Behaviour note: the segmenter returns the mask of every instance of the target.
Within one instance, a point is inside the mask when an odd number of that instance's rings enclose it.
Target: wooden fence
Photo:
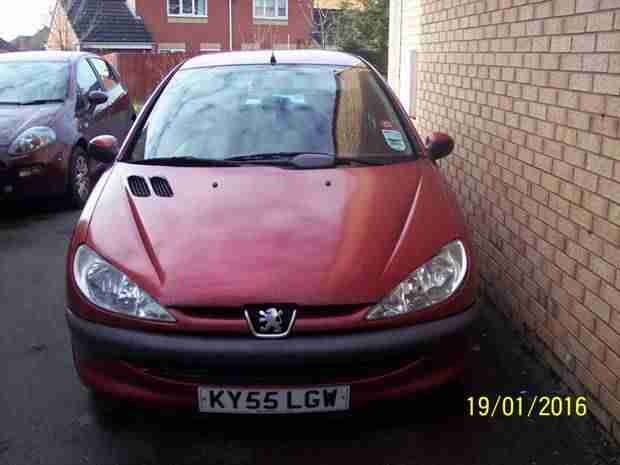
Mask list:
[[[104,56],[120,72],[122,80],[128,89],[132,99],[137,103],[143,103],[164,77],[178,64],[194,56],[188,53],[164,53],[160,54],[150,53],[112,53]],[[354,50],[350,52],[363,56],[376,66],[382,73],[387,74],[387,57],[384,52],[364,50]]]
[[[186,53],[168,53],[162,54],[140,53],[113,53],[104,56],[118,70],[121,75],[122,81],[128,90],[133,101],[139,103],[143,103],[165,76],[178,64],[194,56]]]

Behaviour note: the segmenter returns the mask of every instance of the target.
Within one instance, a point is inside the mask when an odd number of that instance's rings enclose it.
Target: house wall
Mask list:
[[[158,44],[186,44],[186,52],[192,54],[200,53],[201,44],[208,44],[212,48],[219,44],[221,50],[229,50],[229,31],[228,0],[208,0],[208,18],[181,18],[167,17],[167,0],[135,0],[137,14],[143,17],[147,27]],[[309,41],[311,32],[311,15],[310,10],[311,2],[303,0],[289,0],[289,12],[287,21],[261,22],[253,18],[253,0],[233,0],[233,50],[275,47],[282,48],[290,43],[292,48]]]
[[[588,409],[620,441],[620,4],[620,0],[391,0],[390,45],[389,81],[398,92],[414,84],[418,97],[410,104],[417,117],[417,127],[424,137],[433,131],[449,132],[456,140],[455,154],[440,162],[467,215],[474,238],[485,292],[509,318],[524,337],[575,392],[588,394]],[[417,53],[417,82],[406,82],[411,72],[404,57]]]
[[[105,56],[111,54],[124,54],[128,55],[143,54],[151,54],[151,49],[132,49],[122,48],[118,49],[112,48],[98,48],[87,46],[81,48],[81,51],[96,54],[101,56]]]
[[[56,5],[47,42],[47,49],[52,50],[75,50],[78,42],[77,37],[68,19],[65,11],[59,3]]]

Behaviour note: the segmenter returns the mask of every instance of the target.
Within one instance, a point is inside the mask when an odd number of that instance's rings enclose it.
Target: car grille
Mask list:
[[[143,177],[137,176],[129,176],[127,181],[132,194],[137,197],[146,197],[150,196],[150,190],[146,181]]]
[[[157,196],[164,197],[173,197],[173,191],[169,183],[165,178],[159,177],[153,177],[149,179],[154,192]]]
[[[208,384],[249,386],[278,385],[295,386],[342,383],[375,377],[388,374],[413,363],[422,363],[426,360],[423,355],[410,353],[406,359],[381,360],[374,363],[366,363],[352,360],[349,365],[311,367],[301,366],[297,368],[257,367],[238,368],[225,370],[220,368],[187,367],[159,364],[137,364],[130,362],[126,362],[131,367],[151,376],[168,379],[180,382],[197,383],[203,382]]]
[[[337,305],[315,306],[294,306],[297,310],[297,320],[305,319],[344,316],[353,314],[368,307],[373,304],[353,304],[351,305]],[[193,318],[217,319],[232,320],[244,319],[243,312],[243,308],[235,307],[176,307],[175,305],[174,310]]]

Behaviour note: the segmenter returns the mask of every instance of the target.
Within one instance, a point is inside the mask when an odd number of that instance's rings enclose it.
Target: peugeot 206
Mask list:
[[[446,134],[434,133],[423,144],[406,112],[377,71],[362,59],[336,51],[258,51],[223,53],[193,58],[172,71],[153,93],[121,147],[113,136],[100,136],[89,142],[88,157],[108,165],[86,205],[73,234],[67,261],[67,319],[71,331],[74,361],[80,378],[98,398],[114,398],[159,407],[189,408],[208,413],[288,413],[329,412],[353,409],[381,399],[400,397],[460,378],[466,368],[467,329],[477,316],[477,279],[466,224],[435,160],[451,153],[455,142]]]

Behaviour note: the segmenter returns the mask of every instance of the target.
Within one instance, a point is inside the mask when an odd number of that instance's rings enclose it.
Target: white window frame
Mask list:
[[[200,52],[218,52],[222,51],[222,48],[220,47],[216,48],[212,48],[200,47]]]
[[[256,15],[256,0],[252,0],[252,10],[254,19],[267,20],[288,20],[289,6],[289,0],[273,0],[275,9],[275,16]],[[279,11],[278,4],[280,2],[284,2],[285,6],[285,10],[286,12],[285,16],[278,16],[278,9]],[[267,7],[263,7],[263,14],[265,11]]]
[[[179,48],[159,47],[158,49],[158,53],[164,54],[167,53],[186,53],[186,48]]]
[[[166,0],[166,12],[168,17],[174,17],[197,18],[208,18],[208,0],[205,0],[205,15],[191,13],[193,14],[182,13],[178,14],[170,14],[170,0]],[[196,11],[196,0],[192,0],[192,11]],[[183,10],[183,0],[179,0],[179,6],[181,13]]]

